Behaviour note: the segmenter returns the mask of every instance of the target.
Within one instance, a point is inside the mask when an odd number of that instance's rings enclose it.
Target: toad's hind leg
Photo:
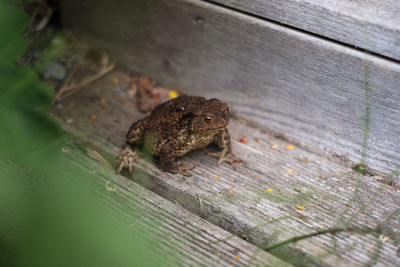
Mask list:
[[[180,161],[176,161],[176,157],[173,152],[174,150],[174,145],[175,144],[171,143],[163,146],[161,150],[160,157],[160,161],[162,168],[166,171],[173,173],[179,173],[186,176],[191,176],[193,175],[188,172],[185,171],[187,170],[191,170],[195,167],[194,165],[190,166],[182,166]]]
[[[232,153],[230,137],[229,133],[227,129],[223,129],[225,130],[222,130],[216,135],[214,139],[214,143],[222,149],[221,151],[208,153],[208,155],[218,158],[218,162],[217,165],[219,165],[223,163],[223,162],[227,162],[231,164],[234,169],[237,170],[235,163],[242,163],[243,161]]]
[[[123,148],[120,153],[117,159],[118,163],[118,168],[116,171],[117,174],[121,172],[122,168],[126,167],[129,171],[130,176],[132,177],[133,169],[133,164],[134,162],[138,162],[140,158],[138,152],[138,151],[131,147],[131,145],[127,143]]]

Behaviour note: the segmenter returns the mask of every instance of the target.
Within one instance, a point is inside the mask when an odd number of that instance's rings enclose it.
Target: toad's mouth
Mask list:
[[[216,132],[226,129],[228,125],[225,125],[227,126],[216,128],[211,129],[197,130],[197,132],[205,133],[206,132]]]

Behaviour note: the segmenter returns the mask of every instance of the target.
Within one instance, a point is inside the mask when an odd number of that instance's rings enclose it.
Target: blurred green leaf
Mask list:
[[[21,11],[10,5],[0,3],[0,62],[4,64],[8,64],[12,63],[20,57],[25,51],[27,46],[26,41],[22,38],[22,34],[26,27],[29,20],[28,16]]]
[[[53,94],[49,87],[40,81],[33,70],[16,64],[16,62],[26,49],[26,43],[22,34],[28,22],[27,16],[12,6],[0,0],[0,266],[124,266],[154,266],[161,265],[150,256],[155,250],[154,246],[141,237],[151,235],[151,229],[144,231],[141,236],[133,235],[130,223],[119,219],[117,215],[131,211],[126,210],[122,207],[118,209],[104,209],[105,205],[112,207],[119,206],[115,198],[106,198],[98,193],[104,191],[104,185],[96,184],[96,177],[88,177],[88,173],[60,159],[61,148],[65,141],[60,124],[51,118],[46,112],[51,105]],[[63,39],[53,38],[43,58],[42,63],[61,52],[65,44]]]

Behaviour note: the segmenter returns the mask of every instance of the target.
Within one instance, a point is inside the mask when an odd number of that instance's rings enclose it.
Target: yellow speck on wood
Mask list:
[[[221,178],[219,176],[215,176],[216,181],[217,180]]]
[[[113,83],[118,84],[119,82],[119,77],[118,76],[114,76],[113,79]]]
[[[302,210],[306,207],[298,205],[296,207],[298,210]]]
[[[168,93],[169,98],[171,98],[171,99],[175,98],[179,96],[178,92],[174,90],[170,90]]]
[[[267,189],[264,189],[264,191],[269,192],[271,192],[275,191],[271,188]]]
[[[254,138],[252,139],[256,142],[259,142],[259,139],[258,138]]]
[[[232,195],[234,194],[233,190],[231,189],[229,189],[228,193]]]
[[[238,254],[235,256],[236,260],[240,260],[240,255]]]
[[[294,146],[292,145],[288,145],[284,147],[288,150],[293,150],[294,148]]]
[[[295,172],[293,171],[295,171],[292,167],[292,169],[288,169],[284,171],[288,174]]]
[[[95,121],[97,118],[95,114],[92,114],[91,116],[91,120]]]

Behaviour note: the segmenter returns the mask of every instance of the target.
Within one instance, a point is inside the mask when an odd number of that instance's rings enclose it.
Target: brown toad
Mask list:
[[[184,95],[163,103],[155,107],[150,116],[145,117],[132,125],[127,134],[127,141],[118,158],[118,173],[126,166],[132,175],[133,163],[139,160],[138,150],[143,149],[152,155],[159,157],[162,168],[166,171],[173,173],[179,173],[188,176],[192,176],[186,170],[194,169],[194,166],[188,167],[181,166],[180,162],[175,159],[185,154],[190,151],[202,148],[214,142],[218,146],[223,150],[208,154],[218,158],[218,166],[223,162],[228,162],[236,169],[235,163],[239,163],[241,160],[232,154],[230,138],[227,128],[230,119],[227,104],[223,103],[217,99],[213,99],[207,100],[202,97]]]

